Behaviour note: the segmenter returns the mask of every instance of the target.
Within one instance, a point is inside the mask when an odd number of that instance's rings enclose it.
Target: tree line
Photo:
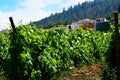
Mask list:
[[[39,21],[33,22],[34,23],[38,26],[36,27],[40,27],[49,28],[55,25],[60,23],[64,24],[68,24],[73,21],[76,20],[84,19],[87,18],[94,19],[100,17],[110,17],[112,12],[115,11],[119,11],[120,13],[120,1],[118,0],[95,0],[93,1],[87,1],[81,4],[79,2],[78,4],[74,6],[70,6],[67,11],[66,9],[65,11],[65,8],[62,9],[64,10],[60,13],[51,14],[50,16],[43,19]]]

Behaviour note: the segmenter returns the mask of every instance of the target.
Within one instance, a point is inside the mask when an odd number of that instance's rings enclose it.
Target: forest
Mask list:
[[[60,23],[67,25],[65,24],[70,24],[72,21],[77,20],[85,19],[87,18],[94,19],[102,17],[111,18],[113,14],[113,11],[118,11],[118,8],[120,12],[120,6],[119,8],[120,2],[119,0],[95,0],[93,1],[87,1],[81,4],[79,2],[78,5],[72,6],[68,8],[68,9],[67,11],[64,7],[63,12],[59,13],[51,14],[50,16],[43,19],[39,21],[33,22],[34,23],[38,26],[36,27],[41,27],[45,28],[45,27],[49,28],[53,26],[53,25],[60,24],[62,24]]]

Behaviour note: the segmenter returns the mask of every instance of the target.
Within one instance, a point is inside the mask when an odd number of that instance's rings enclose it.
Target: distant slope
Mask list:
[[[44,27],[46,26],[51,27],[51,25],[55,24],[57,22],[66,22],[70,21],[70,22],[76,19],[90,18],[103,17],[107,16],[107,15],[111,14],[111,12],[118,10],[118,8],[120,4],[120,0],[93,0],[95,1],[85,2],[81,4],[76,5],[73,7],[71,6],[67,11],[63,9],[63,12],[61,13],[57,13],[41,20],[39,21],[33,22],[39,27],[43,26]]]

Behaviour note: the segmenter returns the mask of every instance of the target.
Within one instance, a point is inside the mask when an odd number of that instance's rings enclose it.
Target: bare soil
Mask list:
[[[65,71],[61,73],[61,78],[60,76],[59,80],[102,80],[102,76],[104,75],[102,75],[106,67],[105,68],[105,64],[101,64],[93,63],[82,67],[81,69],[75,68],[74,68],[70,71]]]

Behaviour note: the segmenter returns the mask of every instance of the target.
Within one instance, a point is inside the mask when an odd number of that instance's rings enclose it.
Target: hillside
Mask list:
[[[39,21],[33,22],[39,27],[43,26],[46,27],[44,26],[50,27],[56,23],[58,22],[61,23],[61,22],[65,24],[66,24],[74,20],[82,19],[87,18],[94,18],[101,17],[105,17],[109,15],[114,11],[118,10],[119,4],[120,4],[120,0],[96,0],[92,1],[88,1],[81,4],[78,3],[78,5],[72,6],[68,8],[70,9],[66,10],[64,8],[62,13],[59,13],[51,14],[51,16],[45,18]]]

